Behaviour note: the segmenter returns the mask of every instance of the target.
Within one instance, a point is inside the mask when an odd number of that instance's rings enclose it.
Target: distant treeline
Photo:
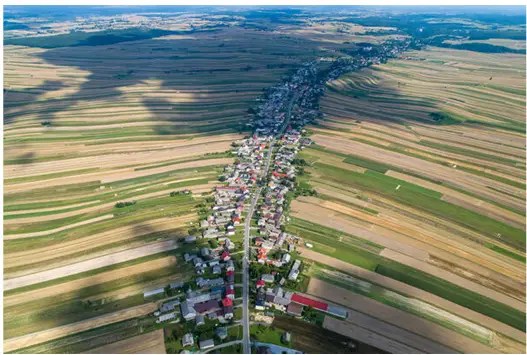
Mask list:
[[[172,31],[153,29],[130,28],[121,30],[109,30],[97,32],[72,32],[68,34],[64,34],[47,36],[41,36],[18,38],[14,38],[4,39],[4,45],[18,45],[31,47],[50,48],[64,47],[87,46],[109,45],[122,42],[149,39],[166,35],[188,33],[190,31]]]
[[[443,47],[464,50],[486,53],[517,53],[522,54],[526,51],[522,49],[514,49],[506,46],[494,45],[486,43],[469,43],[451,44],[442,42],[440,46]]]

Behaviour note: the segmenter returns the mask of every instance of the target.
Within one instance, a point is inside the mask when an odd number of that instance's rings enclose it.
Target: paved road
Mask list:
[[[244,250],[243,267],[243,275],[242,280],[243,288],[242,292],[243,302],[242,324],[243,330],[243,354],[251,354],[250,337],[249,310],[249,301],[248,297],[249,289],[249,257],[251,221],[257,203],[262,191],[263,187],[258,187],[255,191],[245,220],[244,229],[244,241],[243,246]],[[274,146],[277,137],[281,136],[289,124],[292,108],[299,95],[295,94],[291,99],[285,121],[284,122],[279,132],[270,142],[269,148],[264,168],[261,173],[263,177],[267,176],[272,158],[272,153]]]
[[[236,340],[234,341],[233,341],[225,343],[215,346],[212,348],[206,350],[202,353],[208,353],[222,348],[237,344],[243,341],[239,340]]]

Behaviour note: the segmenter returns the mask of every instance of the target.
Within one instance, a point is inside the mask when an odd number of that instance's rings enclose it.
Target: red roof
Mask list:
[[[229,252],[225,251],[221,254],[221,258],[223,259],[230,258],[230,256]]]
[[[231,271],[227,271],[226,274],[227,276],[235,274],[234,273],[234,271],[230,270]]]
[[[235,292],[234,288],[230,289],[232,288],[228,288],[227,287],[226,292],[227,295],[231,294],[235,294]]]
[[[232,307],[233,303],[232,299],[228,298],[229,297],[224,297],[222,301],[223,307]]]
[[[318,301],[314,300],[296,293],[291,297],[291,301],[320,310],[327,311],[328,307],[328,304]]]
[[[265,281],[264,281],[260,279],[260,281],[259,279],[256,283],[256,286],[263,286],[265,285]]]

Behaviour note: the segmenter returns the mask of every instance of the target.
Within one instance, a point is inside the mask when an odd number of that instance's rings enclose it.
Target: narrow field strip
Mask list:
[[[93,223],[110,219],[115,216],[112,214],[109,214],[98,217],[72,224],[50,230],[38,232],[28,233],[13,234],[9,235],[4,235],[4,240],[13,240],[18,239],[38,237],[45,236],[63,231],[69,229]]]
[[[146,315],[153,312],[157,309],[157,303],[149,303],[146,304],[90,319],[58,327],[37,332],[14,338],[4,340],[4,351],[7,352],[45,342],[69,335],[125,320]]]
[[[4,290],[9,290],[33,284],[47,281],[91,270],[123,262],[145,256],[159,253],[165,251],[176,249],[178,245],[175,241],[170,240],[143,246],[135,249],[132,249],[109,255],[103,256],[90,260],[80,262],[75,264],[64,266],[59,268],[31,274],[12,279],[4,280]]]

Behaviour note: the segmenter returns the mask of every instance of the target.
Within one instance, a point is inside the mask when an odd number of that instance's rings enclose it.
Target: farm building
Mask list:
[[[193,346],[194,345],[194,341],[192,333],[188,333],[184,335],[182,339],[182,343],[183,347],[189,346]]]
[[[287,313],[294,316],[299,317],[302,315],[303,307],[302,305],[297,303],[291,302],[287,307]]]
[[[199,343],[200,350],[203,350],[208,349],[214,347],[214,340],[212,339],[207,339],[205,340],[201,340]]]
[[[164,288],[160,288],[156,289],[147,291],[144,292],[144,298],[152,297],[157,295],[164,294],[165,291]]]
[[[313,308],[319,310],[327,312],[328,308],[328,304],[323,302],[318,301],[301,295],[297,293],[296,293],[291,297],[291,301],[299,304]]]

